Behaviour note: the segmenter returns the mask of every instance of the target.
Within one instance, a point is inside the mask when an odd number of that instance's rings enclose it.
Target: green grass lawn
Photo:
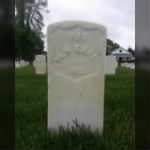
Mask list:
[[[33,68],[28,66],[16,70],[16,148],[19,149],[122,149],[134,149],[134,71],[126,68],[118,68],[116,75],[110,76],[106,76],[105,87],[105,94],[104,131],[102,136],[97,132],[93,133],[87,128],[82,127],[78,127],[72,131],[61,128],[59,133],[53,131],[47,132],[47,107],[48,103],[47,96],[47,75],[35,75]]]

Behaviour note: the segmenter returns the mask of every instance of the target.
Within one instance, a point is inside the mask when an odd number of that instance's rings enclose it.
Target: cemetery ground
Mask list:
[[[102,136],[97,132],[93,133],[87,128],[76,124],[76,129],[72,129],[72,131],[61,128],[59,133],[53,131],[49,132],[47,130],[47,107],[48,103],[47,96],[47,75],[36,75],[32,66],[22,67],[23,68],[16,69],[16,148],[19,149],[101,149],[132,149],[134,146],[134,70],[129,69],[121,67],[117,69],[116,75],[107,75],[105,79],[105,93],[104,116],[104,131]]]

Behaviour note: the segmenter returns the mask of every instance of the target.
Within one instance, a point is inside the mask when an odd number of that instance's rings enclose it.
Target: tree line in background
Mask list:
[[[37,53],[41,53],[44,49],[44,42],[43,40],[44,36],[42,32],[42,29],[44,25],[43,21],[43,17],[41,12],[43,8],[47,5],[47,1],[45,0],[16,0],[15,7],[15,40],[16,58],[23,59],[27,61],[32,62],[34,59],[34,55]]]
[[[15,9],[16,7],[15,14],[15,39],[16,59],[23,59],[32,63],[35,55],[43,52],[44,48],[44,42],[43,40],[44,36],[42,32],[42,29],[44,25],[43,20],[42,10],[47,6],[47,0],[16,0],[16,4]],[[110,39],[107,39],[107,46],[106,55],[109,55],[115,49],[120,47],[120,45],[119,44],[114,42]],[[132,48],[129,48],[128,51],[130,51],[134,56],[134,52]]]
[[[106,55],[112,54],[110,53],[115,49],[119,48],[121,46],[119,44],[114,42],[110,39],[107,39],[107,44]]]

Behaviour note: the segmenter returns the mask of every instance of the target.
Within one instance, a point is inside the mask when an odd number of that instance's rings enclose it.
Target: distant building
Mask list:
[[[132,53],[125,49],[121,47],[118,48],[114,50],[113,50],[111,54],[115,56],[116,56],[117,61],[126,62],[134,61],[134,58]]]

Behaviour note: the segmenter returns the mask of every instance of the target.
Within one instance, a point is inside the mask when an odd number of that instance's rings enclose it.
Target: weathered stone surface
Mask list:
[[[106,48],[106,30],[103,26],[91,23],[83,22],[74,22],[62,22],[53,24],[48,27],[48,66],[48,128],[57,128],[61,125],[65,127],[69,123],[71,126],[73,120],[77,120],[79,124],[91,125],[92,129],[98,128],[102,131],[103,127],[104,105],[104,67]]]

